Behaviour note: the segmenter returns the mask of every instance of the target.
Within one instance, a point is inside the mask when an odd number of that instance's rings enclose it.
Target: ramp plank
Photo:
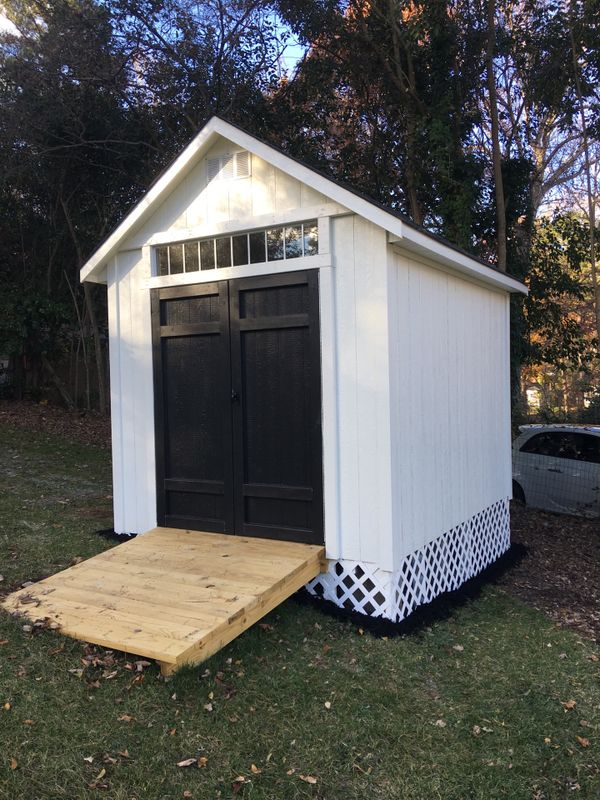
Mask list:
[[[182,666],[197,664],[214,654],[295,592],[324,569],[324,548],[320,546],[166,528],[155,528],[149,532],[5,597],[2,605],[6,610],[34,621],[47,620],[58,625],[61,633],[77,639],[157,660],[164,675],[170,675]]]

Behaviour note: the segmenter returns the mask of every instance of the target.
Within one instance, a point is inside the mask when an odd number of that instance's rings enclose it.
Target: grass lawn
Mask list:
[[[369,798],[436,800],[600,797],[600,693],[598,683],[600,668],[592,643],[494,587],[487,588],[479,598],[417,636],[380,640],[291,600],[199,668],[184,671],[165,684],[154,665],[134,665],[135,658],[83,645],[45,629],[24,632],[21,622],[0,613],[0,799],[7,800],[83,799],[158,800],[227,798],[352,800]],[[110,525],[110,478],[107,450],[3,426],[0,430],[0,592],[42,577],[113,545],[93,532]],[[194,759],[194,766],[178,766],[184,759]]]

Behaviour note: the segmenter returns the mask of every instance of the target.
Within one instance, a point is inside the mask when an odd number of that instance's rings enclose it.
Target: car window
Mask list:
[[[580,459],[590,463],[600,464],[600,436],[595,436],[588,434],[575,434],[580,440]]]
[[[521,452],[529,453],[564,459],[584,461],[594,463],[600,463],[600,438],[587,434],[571,432],[543,432],[535,435],[528,439],[521,448]]]
[[[520,450],[522,452],[555,457],[558,453],[558,447],[559,443],[557,433],[544,432],[535,435],[528,439],[523,445]]]

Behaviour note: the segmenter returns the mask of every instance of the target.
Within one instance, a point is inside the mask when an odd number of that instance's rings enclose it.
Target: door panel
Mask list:
[[[153,297],[155,364],[158,522],[167,526],[226,532],[233,528],[233,494],[231,476],[231,439],[228,294],[227,283],[223,282],[156,291]]]
[[[156,401],[158,524],[316,543],[323,542],[321,442],[320,352],[318,318],[318,274],[312,271],[161,290],[153,293]]]
[[[288,538],[300,541],[319,543],[323,541],[322,504],[320,359],[318,319],[318,278],[315,272],[236,280],[230,283],[230,307],[233,392],[240,398],[233,410],[234,469],[236,490],[236,532],[240,534]]]

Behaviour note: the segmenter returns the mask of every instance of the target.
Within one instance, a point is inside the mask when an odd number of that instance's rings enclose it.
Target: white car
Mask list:
[[[555,512],[581,515],[588,517],[600,516],[600,426],[554,425],[527,425],[520,427],[521,434],[513,442],[513,497],[531,506]]]

